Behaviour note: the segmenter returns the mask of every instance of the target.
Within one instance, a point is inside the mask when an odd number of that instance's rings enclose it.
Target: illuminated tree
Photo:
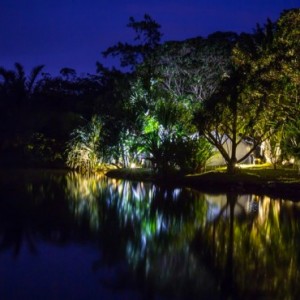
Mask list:
[[[148,65],[152,65],[152,72],[149,86],[142,79],[140,82],[146,94],[144,92],[142,99],[149,99],[143,101],[150,109],[147,111],[148,115],[155,118],[157,111],[153,106],[157,103],[163,102],[166,106],[170,102],[186,111],[184,119],[176,117],[172,126],[183,124],[185,130],[183,135],[179,130],[175,130],[177,138],[172,138],[173,142],[167,144],[169,148],[168,152],[174,152],[174,165],[180,166],[181,169],[185,169],[191,171],[201,170],[205,165],[206,160],[212,155],[212,147],[208,145],[197,131],[193,121],[193,113],[201,107],[202,103],[219,90],[222,80],[230,71],[230,51],[236,39],[237,35],[231,32],[225,33],[218,32],[211,35],[206,39],[202,38],[197,38],[188,40],[181,42],[166,42],[156,49],[155,53],[150,60],[145,60],[143,64],[139,65],[136,73],[143,79],[149,69]],[[156,130],[156,141],[159,135]],[[166,110],[172,112],[171,107]],[[167,160],[162,160],[167,164]],[[152,140],[154,137],[152,131]],[[154,63],[152,58],[155,57]]]
[[[277,83],[277,89],[282,108],[285,112],[285,121],[283,127],[283,138],[281,143],[283,154],[289,158],[294,158],[299,167],[300,152],[300,142],[299,138],[300,132],[300,123],[299,119],[300,109],[300,101],[299,97],[300,91],[300,34],[299,30],[300,24],[300,9],[294,9],[283,12],[277,24],[278,28],[276,38],[274,42],[274,50],[273,58],[276,62],[276,66],[272,71],[273,78]]]
[[[197,112],[196,119],[200,133],[204,135],[219,151],[227,163],[227,169],[229,173],[235,172],[237,163],[244,161],[256,148],[259,144],[267,138],[274,124],[271,116],[273,109],[269,110],[270,106],[267,98],[260,95],[249,93],[245,88],[245,78],[243,78],[240,71],[236,71],[231,73],[230,77],[224,79],[222,86],[218,93],[214,94],[211,98],[203,102],[201,109]],[[249,151],[243,156],[237,159],[237,148],[245,140],[249,141]],[[229,146],[229,152],[227,149]]]
[[[275,25],[270,21],[263,27],[258,27],[254,34],[242,34],[233,50],[232,61],[232,72],[225,76],[220,90],[205,101],[203,107],[199,110],[197,118],[199,129],[220,152],[227,163],[228,172],[234,172],[236,164],[243,161],[254,151],[256,147],[272,135],[272,142],[279,145],[280,141],[274,141],[276,136],[281,137],[278,133],[286,121],[298,111],[297,97],[299,86],[299,72],[298,64],[299,43],[296,37],[299,11],[285,13]],[[236,152],[238,145],[245,140],[250,141],[249,151],[242,157],[237,159]],[[230,145],[230,152],[226,151],[224,144]],[[286,50],[281,44],[286,45]],[[291,35],[285,35],[288,31]]]
[[[140,107],[141,109],[136,117],[138,126],[136,131],[133,135],[136,140],[135,144],[139,152],[143,154],[147,159],[151,161],[155,169],[160,173],[165,174],[176,169],[185,173],[199,171],[204,167],[207,160],[212,154],[212,150],[209,144],[195,133],[196,129],[192,123],[193,116],[191,103],[188,101],[173,95],[169,92],[161,88],[161,82],[152,80],[150,89],[148,90],[142,87],[141,83],[137,82],[132,90],[132,94],[129,103],[132,108]]]
[[[300,34],[299,30],[300,24],[300,9],[294,9],[292,10],[284,11],[277,23],[277,28],[276,37],[274,44],[275,53],[273,59],[275,58],[276,66],[274,66],[273,73],[274,79],[280,82],[281,90],[280,96],[286,98],[285,102],[288,106],[289,110],[289,114],[294,112],[293,116],[299,114],[299,110],[295,111],[294,109],[299,105],[300,79]]]
[[[165,42],[157,51],[157,62],[155,68],[155,77],[160,79],[161,87],[178,98],[180,97],[190,101],[193,105],[197,105],[207,99],[217,91],[224,76],[230,72],[230,58],[232,45],[236,42],[237,35],[231,32],[223,33],[217,32],[210,35],[205,39],[200,37],[179,42]]]

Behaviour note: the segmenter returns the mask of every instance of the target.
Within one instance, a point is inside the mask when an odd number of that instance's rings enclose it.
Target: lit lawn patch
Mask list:
[[[297,169],[289,168],[281,168],[281,167],[276,169],[268,168],[256,168],[244,170],[247,174],[253,175],[257,176],[263,180],[270,181],[268,180],[276,181],[284,183],[294,182],[295,183],[300,183],[300,176],[298,175],[298,171]]]

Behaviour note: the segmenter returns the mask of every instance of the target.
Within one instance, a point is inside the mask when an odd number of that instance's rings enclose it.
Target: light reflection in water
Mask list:
[[[185,279],[193,269],[190,265],[192,260],[199,265],[203,259],[208,257],[215,268],[224,270],[219,272],[220,278],[216,281],[220,293],[222,288],[229,296],[240,290],[247,293],[270,294],[278,290],[278,286],[273,284],[280,278],[283,282],[283,290],[288,292],[295,279],[300,279],[297,266],[300,236],[298,220],[286,222],[286,214],[299,213],[299,205],[288,201],[276,200],[261,196],[228,194],[218,195],[203,194],[189,189],[177,189],[169,190],[147,183],[105,179],[105,185],[101,186],[100,182],[92,185],[98,188],[89,190],[94,192],[94,202],[99,202],[99,194],[105,195],[105,202],[116,209],[121,226],[126,227],[129,223],[135,235],[127,240],[126,247],[127,260],[134,270],[144,269],[144,275],[148,278],[154,278],[159,266],[164,272],[160,273],[164,281],[168,282],[174,280],[174,273],[186,274],[181,277]],[[200,268],[210,279],[212,270],[206,270]],[[245,286],[249,280],[254,280],[252,288]],[[201,250],[197,247],[200,238],[202,246]],[[286,229],[287,223],[292,223],[292,228]],[[81,201],[85,198],[84,193],[79,197]],[[184,268],[178,272],[179,265]],[[262,280],[268,274],[269,279]],[[199,285],[203,284],[203,275]],[[276,269],[279,262],[280,270]],[[91,206],[90,212],[95,209]],[[289,281],[286,280],[287,273]]]
[[[125,278],[135,278],[137,285],[153,289],[160,292],[179,297],[187,293],[191,298],[220,296],[246,298],[255,297],[272,298],[293,298],[300,293],[300,273],[300,227],[299,223],[300,205],[294,202],[253,195],[239,195],[231,192],[223,195],[206,194],[187,188],[168,189],[149,183],[110,179],[101,174],[85,177],[77,173],[55,174],[49,173],[37,176],[23,176],[24,187],[17,181],[8,182],[5,186],[8,201],[0,200],[0,249],[10,249],[20,252],[22,239],[39,250],[35,237],[38,235],[51,242],[75,238],[70,232],[80,232],[84,226],[85,230],[80,238],[75,234],[77,241],[93,234],[99,239],[101,259],[99,266],[112,261],[116,263],[124,257],[129,267]]]

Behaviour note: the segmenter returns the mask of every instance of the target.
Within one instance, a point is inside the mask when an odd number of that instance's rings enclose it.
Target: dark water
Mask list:
[[[150,184],[108,179],[100,175],[87,178],[75,173],[52,171],[6,171],[0,171],[0,299],[297,299],[300,295],[300,205],[287,200],[231,193],[220,195],[207,195],[191,189],[167,189]]]

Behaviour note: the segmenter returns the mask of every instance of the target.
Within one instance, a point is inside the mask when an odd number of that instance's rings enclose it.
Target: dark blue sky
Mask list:
[[[45,71],[55,76],[62,67],[71,67],[76,69],[78,73],[85,72],[95,73],[95,64],[97,60],[105,62],[100,55],[103,50],[119,41],[129,41],[132,36],[132,31],[126,27],[130,15],[140,20],[146,12],[161,25],[165,40],[180,40],[201,35],[204,36],[215,31],[251,32],[257,23],[263,24],[268,17],[275,21],[283,10],[300,6],[300,0],[161,0],[8,0],[0,0],[0,66],[11,69],[16,61],[22,63],[28,72],[33,66],[40,64],[46,64]]]

